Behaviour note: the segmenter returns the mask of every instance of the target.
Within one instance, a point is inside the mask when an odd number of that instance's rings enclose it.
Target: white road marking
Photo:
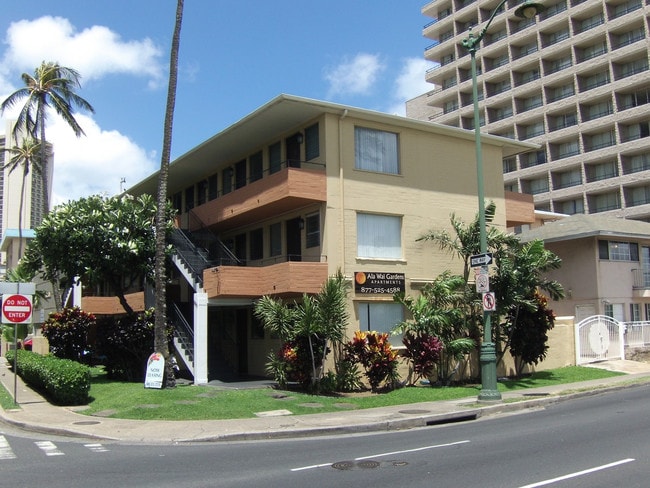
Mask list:
[[[102,444],[94,443],[92,444],[84,444],[84,446],[94,452],[109,452],[109,449],[105,448]]]
[[[468,440],[465,440],[444,444],[425,446],[418,448],[390,452],[377,454],[369,456],[358,457],[353,460],[359,461],[368,459],[387,456],[419,451],[437,448],[453,446],[471,442]],[[293,472],[330,466],[334,463],[330,462],[296,468],[292,468],[291,471]]]
[[[35,443],[40,449],[44,451],[47,456],[55,456],[66,455],[61,451],[59,450],[55,444],[50,441],[40,441]]]
[[[15,459],[16,457],[15,453],[14,453],[9,445],[9,444],[5,437],[0,435],[0,459]]]
[[[581,471],[574,473],[569,474],[559,477],[531,484],[525,485],[518,488],[535,488],[551,484],[556,482],[578,477],[595,472],[607,469],[631,462],[636,460],[632,458],[628,458],[622,460]]]

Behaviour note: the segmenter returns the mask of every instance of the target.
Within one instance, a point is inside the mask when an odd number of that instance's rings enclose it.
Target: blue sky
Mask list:
[[[424,72],[431,65],[423,59],[424,48],[432,42],[422,37],[422,28],[431,20],[421,15],[424,0],[332,0],[325,2],[286,0],[186,0],[182,31],[172,157],[177,157],[282,93],[336,102],[390,113],[403,114],[405,101],[432,88],[424,80]],[[32,71],[42,61],[56,61],[81,72],[83,85],[79,93],[95,107],[95,114],[78,113],[77,117],[87,135],[79,141],[55,115],[50,116],[47,136],[55,145],[54,204],[96,193],[110,195],[120,192],[122,178],[126,178],[125,189],[159,168],[170,42],[176,5],[174,0],[125,0],[99,1],[77,0],[34,0],[26,2],[5,2],[0,20],[0,100],[21,86],[20,74]],[[5,132],[4,120],[0,132]]]

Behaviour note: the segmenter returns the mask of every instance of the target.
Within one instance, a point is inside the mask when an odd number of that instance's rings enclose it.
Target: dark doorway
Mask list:
[[[237,309],[236,314],[236,319],[237,323],[236,334],[238,357],[238,372],[240,375],[244,375],[248,374],[248,315],[248,309]]]
[[[290,261],[301,261],[301,226],[302,218],[297,218],[286,221],[286,232],[287,254],[287,259]]]

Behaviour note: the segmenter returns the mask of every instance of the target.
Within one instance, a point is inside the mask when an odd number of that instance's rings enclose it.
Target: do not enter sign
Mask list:
[[[13,294],[15,295],[3,295],[2,306],[2,323],[31,323],[32,319],[32,297],[28,295]]]

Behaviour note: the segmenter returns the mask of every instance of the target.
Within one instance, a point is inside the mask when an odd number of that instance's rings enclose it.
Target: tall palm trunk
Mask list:
[[[161,353],[165,359],[166,371],[165,387],[173,387],[176,385],[166,333],[167,318],[166,313],[166,231],[167,225],[166,216],[168,172],[171,150],[173,121],[176,93],[179,49],[184,0],[177,0],[176,17],[170,56],[169,81],[164,125],[163,144],[157,198],[156,229],[155,286],[154,350]]]

